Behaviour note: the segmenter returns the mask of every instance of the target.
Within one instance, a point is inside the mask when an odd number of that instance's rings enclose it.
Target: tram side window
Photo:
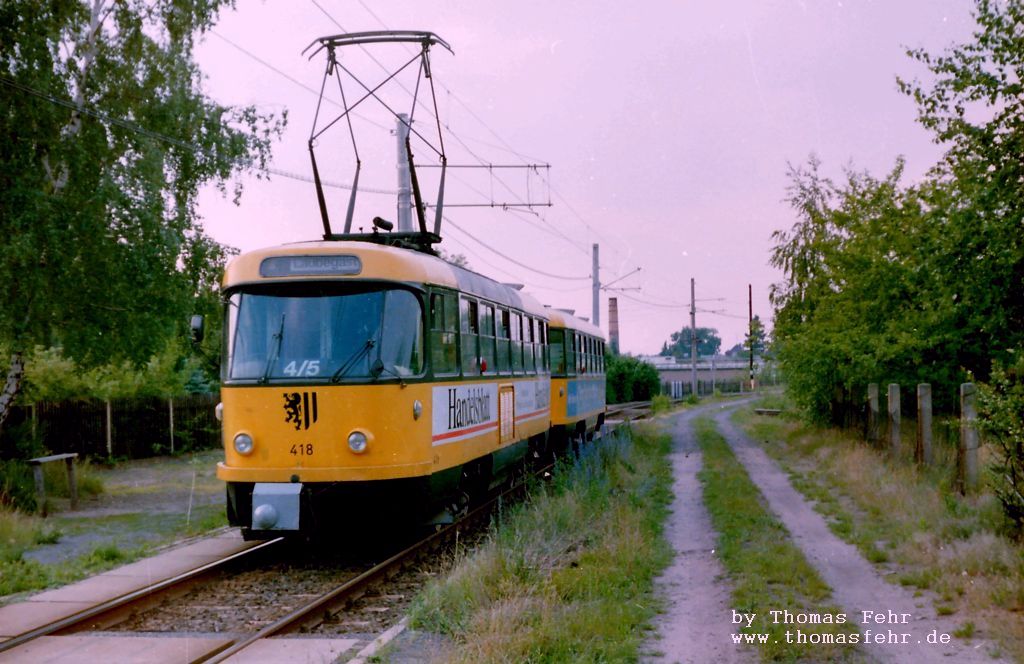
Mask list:
[[[454,294],[444,293],[433,293],[430,298],[431,310],[431,355],[434,374],[453,374],[458,372],[456,339],[458,327],[458,315],[456,307]]]
[[[578,367],[577,360],[577,351],[578,335],[567,330],[565,332],[566,373],[568,375],[576,375]]]
[[[536,340],[535,327],[536,329],[536,320],[527,316],[524,320],[524,365],[525,371],[532,373],[536,373],[536,362],[535,358]]]
[[[514,372],[522,373],[523,369],[523,346],[522,323],[522,314],[515,312],[511,312],[511,352],[512,358],[511,365]]]
[[[492,374],[496,372],[495,355],[495,310],[493,306],[484,304],[480,306],[480,328],[479,332],[481,369],[485,373]]]
[[[465,299],[460,299],[461,343],[461,366],[463,375],[479,375],[480,371],[477,345],[479,330],[478,305],[476,301]]]
[[[537,323],[537,365],[538,373],[543,373],[547,371],[547,344],[545,328],[545,324],[543,320],[538,320]]]
[[[508,373],[510,370],[510,312],[506,309],[502,309],[498,311],[497,326],[497,368],[500,373]]]
[[[549,335],[549,328],[546,322],[541,322],[541,345],[543,357],[543,367],[545,372],[550,372],[551,368],[550,358]]]
[[[564,342],[565,340],[564,330],[557,328],[553,329],[549,328],[548,333],[548,342],[550,349],[551,370],[554,375],[564,375],[566,371]]]

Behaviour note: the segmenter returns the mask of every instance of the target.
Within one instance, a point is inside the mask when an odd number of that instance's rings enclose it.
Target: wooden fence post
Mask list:
[[[169,420],[170,442],[170,451],[173,456],[175,451],[174,430],[174,405],[173,398],[168,398],[169,412]]]
[[[42,516],[46,516],[46,503],[44,479],[43,469],[41,464],[34,464],[33,467],[34,482],[36,491],[37,506],[37,510]]]
[[[901,424],[900,397],[900,388],[899,384],[893,383],[888,384],[888,404],[889,426],[890,450],[893,457],[898,457],[900,451],[901,443],[900,422]]]
[[[879,385],[871,382],[868,386],[868,413],[867,436],[869,443],[873,445],[877,445],[879,437]]]
[[[105,403],[106,407],[106,445],[108,457],[112,457],[112,415],[111,402],[107,399]]]
[[[67,477],[68,481],[70,497],[70,510],[76,510],[78,506],[78,494],[77,477],[75,463],[77,456],[68,455],[65,459]]]
[[[965,493],[977,489],[978,479],[978,454],[979,438],[976,423],[977,417],[975,401],[976,395],[976,386],[972,383],[965,383],[960,386],[961,421],[960,449],[962,461],[960,465],[960,481]]]
[[[37,440],[37,410],[36,403],[32,403],[30,406],[31,422],[31,432],[32,440],[35,441]]]
[[[932,462],[932,444],[933,440],[932,421],[932,392],[930,384],[917,384],[917,437],[915,449],[915,461],[929,466]]]

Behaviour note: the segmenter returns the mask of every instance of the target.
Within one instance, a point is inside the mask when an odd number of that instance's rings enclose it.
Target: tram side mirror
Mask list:
[[[192,315],[190,322],[190,331],[192,343],[197,345],[203,341],[204,335],[204,317],[201,315]]]

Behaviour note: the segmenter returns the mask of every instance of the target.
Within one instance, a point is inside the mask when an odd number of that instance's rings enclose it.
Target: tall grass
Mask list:
[[[665,459],[670,447],[669,437],[650,428],[636,428],[632,436],[619,434],[585,446],[579,457],[559,465],[552,482],[533,493],[527,502],[508,511],[494,525],[488,541],[470,556],[457,563],[448,578],[429,586],[412,610],[412,626],[448,635],[456,645],[443,661],[470,662],[549,661],[554,662],[637,661],[648,624],[659,606],[652,593],[654,577],[670,561],[671,551],[661,532],[670,499],[671,471]]]

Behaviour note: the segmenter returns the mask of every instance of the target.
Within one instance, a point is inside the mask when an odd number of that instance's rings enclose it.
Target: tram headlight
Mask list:
[[[348,445],[351,451],[359,454],[363,453],[367,449],[368,441],[368,437],[363,431],[353,431],[348,437]]]
[[[248,433],[239,433],[234,438],[233,442],[236,452],[242,455],[248,455],[252,453],[254,446],[253,438]]]

